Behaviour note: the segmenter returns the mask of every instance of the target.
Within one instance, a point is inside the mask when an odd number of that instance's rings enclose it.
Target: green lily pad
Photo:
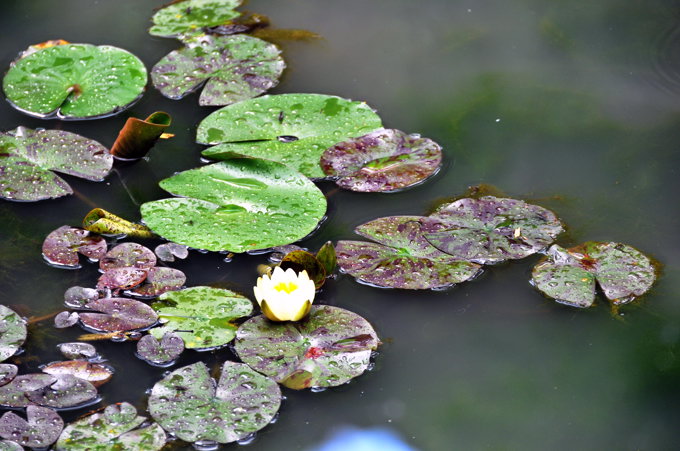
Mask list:
[[[247,158],[237,158],[226,161],[182,172],[160,182],[161,187],[173,194],[185,197],[159,200],[146,203],[140,207],[144,222],[155,232],[169,240],[196,248],[215,251],[226,250],[234,252],[262,249],[290,243],[303,238],[315,229],[326,212],[326,198],[314,184],[301,174],[279,163],[264,160]]]
[[[467,260],[482,264],[492,264],[511,259],[521,259],[533,254],[549,246],[563,229],[559,220],[555,214],[545,208],[514,199],[486,196],[478,199],[464,198],[443,206],[429,216],[427,220],[421,220],[423,234],[430,243],[441,251],[463,260]]]
[[[360,137],[351,139],[334,145],[325,151],[321,157],[320,164],[325,174],[337,178],[336,182],[341,188],[362,192],[391,192],[401,190],[423,182],[439,170],[442,160],[442,151],[440,146],[432,140],[415,135],[409,135],[401,131],[392,129],[381,129]]]
[[[551,246],[545,258],[534,267],[532,274],[532,284],[543,293],[561,303],[578,307],[590,307],[595,299],[595,286],[597,282],[605,297],[615,305],[625,304],[632,301],[649,290],[656,278],[656,271],[650,259],[636,249],[624,244],[609,242],[587,242],[574,248],[566,249],[556,245]]]
[[[200,33],[203,27],[211,27],[225,24],[241,14],[233,9],[241,5],[242,0],[183,0],[185,1],[174,2],[158,10],[152,17],[153,26],[149,30],[150,35],[165,37],[176,37],[182,35]]]
[[[197,134],[197,142],[205,144],[222,144],[203,151],[203,156],[220,160],[239,155],[275,160],[294,168],[310,178],[326,178],[319,164],[320,158],[326,149],[339,142],[362,135],[382,127],[380,118],[367,104],[332,96],[316,94],[282,94],[264,96],[230,105],[214,112],[200,123]]]
[[[378,346],[380,342],[372,326],[363,318],[349,311],[337,307],[327,306],[313,306],[308,316],[298,322],[271,322],[261,315],[244,322],[238,330],[235,348],[240,358],[254,369],[270,377],[287,387],[295,389],[336,386],[362,374],[369,366],[371,354]]]
[[[60,267],[73,269],[80,268],[78,253],[82,254],[91,260],[99,260],[107,253],[107,241],[102,237],[86,230],[67,226],[63,226],[49,233],[42,245],[42,253],[45,260],[51,265]]]
[[[0,134],[0,198],[18,201],[35,201],[54,198],[72,194],[72,189],[62,178],[56,175],[53,171],[94,181],[102,181],[111,170],[113,159],[106,148],[97,142],[69,132],[58,130],[32,130],[20,127],[12,131]]]
[[[217,386],[212,379],[205,364],[200,362],[176,370],[154,385],[149,399],[148,408],[151,415],[166,431],[188,442],[207,442],[228,443],[240,440],[268,425],[274,417],[279,408],[281,400],[280,388],[273,380],[258,373],[244,364],[227,361],[224,365]]]
[[[159,340],[168,332],[174,332],[184,340],[185,347],[191,349],[209,349],[226,345],[235,337],[237,326],[231,321],[252,314],[253,304],[248,298],[228,290],[208,287],[193,287],[182,290],[165,293],[151,306],[157,311],[161,326],[148,331]]]
[[[88,44],[65,44],[42,49],[21,58],[13,62],[3,81],[3,88],[8,101],[16,108],[27,114],[42,118],[56,118],[64,120],[89,119],[117,114],[130,106],[142,96],[147,80],[147,72],[145,66],[137,57],[123,49],[110,46],[96,46]]]
[[[26,420],[12,412],[6,412],[0,419],[0,437],[16,441],[21,445],[32,448],[45,448],[55,442],[58,438],[63,429],[64,423],[60,416],[54,410],[44,407],[29,405],[26,409]]]
[[[478,275],[481,269],[480,265],[442,252],[430,244],[422,235],[421,222],[428,218],[417,216],[392,216],[374,220],[357,227],[355,232],[380,243],[340,240],[336,245],[337,261],[341,270],[353,276],[361,282],[377,287],[411,289],[441,289],[469,280]]]
[[[27,335],[26,324],[25,320],[12,310],[4,305],[0,304],[0,362],[4,361],[13,356],[24,342]]]
[[[61,434],[55,446],[56,450],[72,451],[76,450],[93,451],[125,450],[130,451],[158,451],[165,445],[166,435],[162,428],[155,423],[145,426],[146,417],[138,416],[135,407],[126,402],[110,405],[101,411],[96,412],[67,425]]]
[[[201,36],[187,42],[185,47],[171,52],[159,61],[152,69],[151,76],[154,86],[165,96],[172,99],[181,99],[205,84],[198,103],[203,106],[223,106],[258,96],[276,85],[285,65],[278,49],[274,44],[246,35],[232,36]]]

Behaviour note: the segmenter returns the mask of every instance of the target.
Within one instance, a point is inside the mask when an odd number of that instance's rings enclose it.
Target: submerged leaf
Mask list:
[[[64,423],[60,416],[53,410],[49,408],[30,405],[26,408],[26,420],[19,416],[11,412],[6,412],[0,419],[0,437],[13,440],[24,446],[32,448],[44,448],[50,445],[56,441],[63,429]]]
[[[208,287],[193,287],[178,291],[169,292],[160,296],[159,301],[152,305],[157,312],[162,325],[148,331],[159,340],[168,332],[173,332],[181,337],[184,341],[186,348],[193,349],[212,348],[225,345],[233,340],[237,327],[231,321],[251,314],[253,308],[252,303],[248,298],[228,290]]]
[[[19,110],[27,114],[42,118],[56,118],[70,120],[102,117],[121,112],[140,98],[147,81],[147,72],[145,66],[137,57],[123,49],[110,46],[96,46],[88,44],[64,44],[45,48],[13,62],[3,81],[3,88],[8,101]]]
[[[96,331],[107,332],[121,332],[147,328],[153,325],[158,320],[158,316],[152,308],[142,302],[125,298],[106,298],[89,302],[85,307],[101,313],[80,312],[81,323],[86,327]]]
[[[309,180],[297,172],[279,163],[258,159],[238,158],[182,172],[160,182],[161,187],[182,198],[163,199],[142,204],[141,211],[144,222],[155,232],[171,241],[197,248],[215,251],[226,250],[233,252],[242,252],[287,244],[303,238],[315,229],[326,211],[326,199],[322,192]]]
[[[125,123],[111,149],[110,153],[119,159],[128,160],[140,159],[146,155],[165,131],[170,125],[172,121],[171,116],[167,113],[160,111],[153,113],[143,120],[132,117],[128,118]]]
[[[511,259],[521,259],[540,251],[552,243],[557,235],[563,231],[562,225],[556,215],[545,208],[514,199],[487,196],[478,199],[466,198],[442,206],[425,220],[421,220],[422,228],[425,237],[430,243],[441,251],[461,259],[484,264],[492,264]]]
[[[45,239],[42,246],[42,254],[46,261],[52,265],[68,268],[80,268],[78,253],[80,253],[92,260],[99,260],[107,253],[107,244],[104,238],[98,235],[95,235],[86,230],[81,229],[68,226],[62,226],[49,234]]]
[[[166,441],[166,435],[162,428],[155,423],[140,428],[147,418],[138,415],[135,407],[125,401],[124,403],[109,405],[104,409],[80,419],[66,426],[60,436],[55,448],[57,450],[107,451],[112,450],[139,451],[156,451],[161,449]]]
[[[166,332],[159,341],[154,335],[146,335],[137,342],[137,356],[153,365],[161,366],[165,366],[172,363],[184,351],[184,341],[180,336],[172,332]]]
[[[631,246],[610,242],[587,242],[568,250],[556,245],[551,246],[545,258],[534,267],[532,274],[532,283],[543,293],[561,303],[578,307],[590,307],[594,302],[596,281],[606,298],[616,305],[627,303],[647,292],[656,279],[655,269],[649,258]]]
[[[376,241],[380,244],[357,241],[339,241],[336,245],[338,264],[341,270],[368,284],[381,287],[408,289],[428,289],[445,288],[474,278],[481,271],[481,266],[442,252],[430,244],[422,235],[421,222],[426,217],[414,216],[393,216],[380,218],[359,226],[355,229],[356,233]]]
[[[4,305],[0,304],[0,362],[5,361],[16,353],[26,339],[27,333],[25,320],[12,310]]]
[[[233,9],[239,7],[242,0],[185,0],[178,2],[174,2],[158,10],[152,17],[153,26],[149,30],[150,35],[165,37],[175,37],[187,34],[195,34],[201,32],[201,28],[222,25],[239,16],[241,14]]]
[[[52,171],[74,176],[93,181],[102,181],[111,170],[113,159],[106,148],[96,141],[69,132],[58,130],[32,130],[20,127],[12,131],[0,134],[0,197],[11,200],[22,201],[36,201],[64,196],[73,192],[69,185]]]
[[[215,386],[204,363],[200,362],[176,370],[154,385],[149,400],[148,407],[152,417],[168,432],[187,442],[213,441],[219,443],[230,443],[244,438],[268,425],[278,410],[281,402],[281,393],[277,384],[271,379],[256,372],[244,364],[227,361],[223,366],[219,381]]]
[[[367,104],[332,96],[316,94],[283,94],[264,96],[225,107],[211,114],[200,123],[197,134],[197,142],[205,144],[222,144],[203,151],[203,156],[215,159],[230,159],[236,154],[277,161],[296,169],[309,178],[326,178],[319,164],[319,159],[325,150],[336,143],[370,132],[382,126],[380,118]]]
[[[349,311],[337,307],[327,306],[313,306],[309,315],[301,321],[279,323],[271,322],[261,315],[246,321],[238,330],[235,348],[240,358],[254,369],[270,377],[287,387],[295,389],[336,386],[362,374],[368,367],[372,352],[381,344],[372,326],[363,318]]]
[[[285,65],[278,49],[274,44],[246,35],[233,36],[203,36],[187,41],[185,47],[171,52],[159,61],[152,69],[151,75],[154,86],[165,96],[172,99],[180,99],[199,88],[205,83],[198,104],[205,106],[221,106],[256,97],[276,85]]]
[[[337,177],[336,183],[342,188],[363,192],[390,192],[400,190],[420,183],[436,173],[441,165],[442,157],[441,147],[432,140],[415,135],[408,135],[402,131],[391,129],[381,129],[360,137],[351,139],[334,145],[325,151],[320,160],[321,167],[326,175]]]
[[[83,228],[96,233],[108,235],[125,235],[130,237],[147,238],[151,238],[155,236],[147,227],[139,224],[133,223],[109,212],[100,208],[95,208],[88,213],[83,220]]]

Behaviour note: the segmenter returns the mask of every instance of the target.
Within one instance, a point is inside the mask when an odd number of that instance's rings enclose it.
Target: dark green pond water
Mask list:
[[[659,281],[641,302],[613,315],[605,301],[586,311],[558,305],[544,298],[527,283],[537,257],[489,268],[479,279],[444,292],[383,290],[358,284],[347,275],[327,283],[317,300],[354,311],[372,322],[384,342],[370,372],[344,386],[318,393],[288,391],[278,421],[259,432],[250,450],[305,450],[319,444],[340,427],[388,428],[419,450],[510,450],[581,449],[653,450],[676,449],[680,440],[680,192],[680,2],[657,0],[600,0],[592,2],[524,0],[372,0],[251,0],[246,9],[269,16],[276,28],[309,29],[324,37],[321,41],[281,41],[288,68],[275,93],[314,92],[364,100],[378,110],[386,126],[422,134],[440,143],[446,152],[443,171],[421,186],[396,194],[337,193],[330,184],[321,186],[330,195],[327,223],[301,245],[316,249],[327,240],[354,239],[353,227],[378,216],[427,213],[438,200],[461,195],[470,185],[491,184],[507,194],[553,209],[568,227],[557,243],[570,246],[587,240],[619,241],[635,246],[665,265]],[[144,162],[119,164],[103,184],[66,177],[79,195],[31,204],[0,201],[0,301],[29,318],[62,309],[64,291],[72,285],[93,286],[98,274],[94,264],[73,272],[49,267],[39,253],[44,236],[61,225],[77,225],[95,205],[137,221],[141,202],[165,197],[156,182],[178,171],[199,165],[201,146],[194,143],[195,127],[212,109],[197,106],[197,95],[171,102],[151,87],[140,102],[122,116],[87,122],[42,121],[28,117],[0,102],[0,126],[4,131],[20,125],[71,130],[110,146],[128,115],[143,117],[159,109],[172,114],[174,139],[161,142]],[[5,69],[18,52],[33,43],[54,39],[120,46],[136,54],[150,67],[179,43],[147,35],[148,19],[161,0],[4,0],[0,7],[0,66]],[[100,390],[104,403],[128,401],[144,410],[147,391],[164,373],[133,357],[134,343],[100,342],[96,346],[116,370],[113,380]],[[192,252],[189,259],[174,266],[187,272],[188,285],[218,285],[251,295],[257,267],[267,257],[239,255],[226,264],[223,255]],[[39,364],[60,359],[55,344],[76,339],[81,329],[56,330],[49,319],[31,326],[20,371],[35,371]],[[186,352],[178,365],[201,359],[213,364],[233,357],[228,349],[213,353]]]

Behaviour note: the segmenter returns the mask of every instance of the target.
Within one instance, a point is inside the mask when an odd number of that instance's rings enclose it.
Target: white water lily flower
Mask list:
[[[272,321],[298,321],[309,313],[315,294],[315,285],[304,270],[298,274],[291,268],[284,270],[277,266],[271,276],[265,275],[257,279],[257,285],[253,288],[256,299],[264,315]]]

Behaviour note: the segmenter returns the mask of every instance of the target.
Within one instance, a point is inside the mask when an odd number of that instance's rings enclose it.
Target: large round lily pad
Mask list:
[[[160,426],[154,423],[141,427],[146,420],[144,416],[138,416],[135,407],[128,403],[124,402],[119,404],[109,405],[103,410],[87,416],[67,425],[61,434],[55,446],[56,450],[108,451],[113,450],[138,451],[156,451],[161,449],[166,441],[166,434]]]
[[[326,177],[319,164],[320,157],[327,148],[348,138],[360,136],[382,127],[380,118],[367,104],[333,96],[317,94],[284,94],[264,96],[230,105],[211,114],[200,123],[197,134],[197,142],[205,144],[226,144],[203,151],[204,156],[215,159],[231,158],[234,154],[274,160],[295,168],[310,178],[322,178]]]
[[[147,328],[153,325],[158,320],[158,316],[152,308],[142,302],[125,298],[107,298],[90,301],[85,307],[90,310],[93,310],[100,313],[85,312],[81,312],[79,316],[82,323],[85,327],[98,331],[105,332],[120,332]]]
[[[45,448],[56,441],[63,429],[64,423],[60,416],[54,410],[44,407],[29,405],[26,409],[26,420],[12,412],[6,412],[0,419],[0,437],[13,440],[21,445],[32,448]]]
[[[160,182],[161,187],[173,194],[184,197],[166,199],[145,203],[140,207],[144,222],[155,232],[171,241],[197,248],[215,251],[226,250],[237,252],[260,249],[291,243],[304,237],[315,229],[326,212],[326,198],[314,184],[301,174],[279,163],[258,159],[237,158],[183,172]]]
[[[656,278],[655,268],[649,258],[631,246],[610,242],[587,242],[574,248],[566,249],[556,245],[551,246],[545,258],[534,267],[532,274],[532,283],[541,291],[558,302],[578,307],[590,307],[595,299],[595,287],[596,281],[606,298],[616,305],[629,303],[649,290]]]
[[[360,137],[351,139],[334,145],[325,151],[321,157],[320,164],[325,174],[337,178],[336,183],[342,188],[363,192],[390,192],[400,190],[421,183],[438,171],[442,160],[441,147],[432,140],[415,135],[409,135],[401,131],[392,129],[381,129]]]
[[[295,389],[336,386],[362,374],[368,368],[372,351],[376,349],[380,342],[373,328],[365,319],[354,313],[337,307],[327,306],[313,306],[308,316],[299,322],[271,322],[261,315],[253,318],[242,324],[237,333],[235,348],[240,358],[254,369],[270,377],[287,387]]]
[[[152,417],[167,431],[188,442],[213,441],[220,443],[230,443],[244,438],[269,424],[278,410],[281,402],[281,392],[275,381],[256,372],[244,364],[227,361],[223,366],[219,381],[216,386],[203,362],[199,362],[176,370],[154,385],[149,400],[148,407]]]
[[[193,287],[182,290],[165,293],[159,297],[159,301],[153,304],[153,308],[157,311],[161,326],[151,329],[150,333],[159,340],[168,332],[173,332],[183,338],[186,348],[190,349],[213,348],[225,345],[235,338],[237,326],[231,321],[251,314],[253,306],[248,298],[228,290],[208,287]]]
[[[555,214],[545,208],[514,199],[487,196],[478,199],[472,198],[464,198],[441,207],[426,220],[421,220],[424,236],[433,245],[441,251],[461,259],[484,264],[492,264],[511,259],[522,259],[547,247],[563,229],[559,220]]]
[[[120,112],[128,107],[141,96],[147,81],[147,72],[145,66],[137,57],[122,49],[110,46],[96,46],[88,44],[66,44],[45,48],[14,61],[3,80],[3,88],[7,99],[13,106],[30,115],[43,118],[56,117],[60,119],[87,119],[106,116]]]
[[[185,0],[183,1],[176,1],[158,10],[152,17],[153,26],[148,30],[151,35],[166,37],[176,37],[181,35],[194,34],[201,32],[202,27],[211,27],[225,24],[241,14],[233,9],[241,5],[242,0]]]
[[[179,99],[205,85],[199,99],[199,104],[205,106],[219,106],[226,105],[258,96],[276,85],[285,65],[278,49],[274,44],[246,35],[223,36],[208,35],[195,38],[186,42],[186,46],[171,52],[159,61],[152,69],[151,76],[154,85],[163,95],[172,99]]]
[[[0,304],[0,362],[5,360],[14,355],[26,339],[27,333],[25,320],[12,310],[4,305]]]
[[[71,187],[53,171],[94,181],[101,181],[111,170],[113,158],[105,147],[99,143],[76,134],[59,130],[32,130],[20,127],[12,131],[0,134],[0,197],[11,200],[22,201],[35,201],[60,197],[73,193]]]
[[[394,216],[376,219],[355,228],[356,233],[376,241],[381,244],[357,241],[339,241],[336,246],[337,261],[341,270],[355,277],[360,281],[374,286],[407,289],[422,289],[445,288],[468,280],[476,276],[482,270],[480,265],[442,252],[430,244],[421,234],[421,221],[427,218],[418,216]]]

